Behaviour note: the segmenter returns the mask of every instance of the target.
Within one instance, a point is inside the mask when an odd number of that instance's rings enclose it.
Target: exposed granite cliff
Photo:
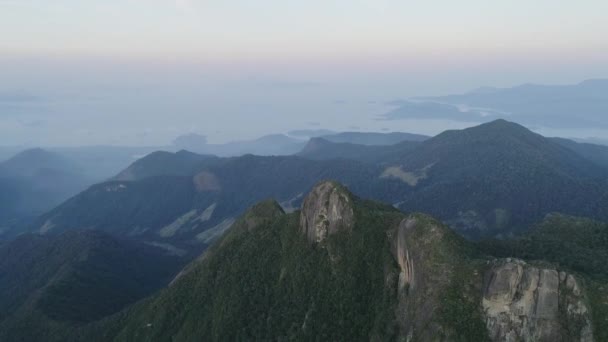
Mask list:
[[[467,268],[465,272],[466,264],[458,247],[460,240],[454,241],[457,237],[444,225],[428,216],[420,214],[414,214],[402,220],[397,229],[389,231],[389,239],[391,243],[391,253],[398,266],[399,272],[397,287],[398,301],[396,315],[401,336],[405,337],[407,341],[425,341],[429,340],[444,341],[457,340],[457,327],[451,326],[443,316],[443,312],[447,307],[445,295],[453,285],[459,272],[474,274]],[[478,327],[482,326],[481,315],[471,315],[470,319]],[[481,282],[481,275],[471,280]],[[482,335],[486,334],[483,328],[478,328]],[[472,306],[477,306],[476,302]]]
[[[398,304],[396,314],[400,329],[400,335],[411,341],[424,341],[428,340],[449,341],[457,340],[460,328],[453,324],[455,317],[451,316],[446,320],[446,309],[462,313],[474,312],[464,322],[478,321],[476,327],[492,341],[523,342],[595,341],[590,309],[581,283],[575,276],[548,265],[536,266],[517,259],[500,259],[492,260],[476,259],[467,253],[467,244],[454,235],[447,227],[425,215],[415,214],[404,219],[397,229],[390,231],[391,253],[399,269],[398,284]],[[449,298],[455,293],[458,299]],[[458,310],[466,306],[466,310]]]
[[[320,243],[330,235],[342,230],[351,230],[354,223],[353,196],[343,186],[337,183],[329,181],[325,181],[316,185],[304,200],[300,217],[300,228],[307,237],[310,242]]]
[[[398,229],[393,244],[393,254],[400,269],[398,285],[398,290],[403,291],[407,286],[408,290],[413,290],[415,285],[414,276],[414,266],[407,244],[407,233],[416,223],[415,219],[409,219],[407,220],[403,220]]]
[[[594,341],[590,313],[578,282],[573,275],[550,268],[536,267],[516,259],[498,260],[486,273],[482,306],[486,317],[486,323],[491,339],[495,341]]]
[[[440,221],[424,214],[415,213],[406,215],[390,206],[357,198],[336,182],[321,182],[306,197],[301,211],[286,215],[277,201],[269,200],[253,206],[200,258],[186,267],[166,290],[101,323],[107,333],[101,335],[97,327],[79,334],[74,341],[119,341],[268,340],[393,341],[485,341],[529,342],[604,341],[603,325],[607,320],[603,305],[607,299],[598,295],[605,285],[581,273],[576,275],[561,271],[547,261],[528,263],[517,259],[495,258],[480,249],[478,244],[465,240]]]

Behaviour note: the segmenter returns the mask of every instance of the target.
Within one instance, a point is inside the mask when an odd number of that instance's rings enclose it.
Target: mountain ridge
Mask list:
[[[39,218],[31,228],[38,231],[43,227],[60,230],[105,225],[115,233],[141,235],[162,243],[180,242],[178,248],[186,248],[198,233],[204,241],[216,233],[203,234],[205,230],[214,229],[219,233],[240,213],[255,202],[269,197],[276,198],[289,210],[298,208],[305,192],[321,179],[336,179],[344,183],[358,195],[394,204],[405,211],[427,212],[449,223],[460,233],[470,238],[476,238],[521,232],[548,213],[556,211],[602,219],[608,216],[602,203],[608,201],[608,187],[605,168],[601,166],[601,153],[580,154],[581,145],[567,146],[534,133],[519,125],[502,120],[464,130],[448,131],[422,142],[404,142],[390,146],[365,146],[312,140],[312,144],[323,142],[319,149],[305,150],[301,156],[263,157],[248,155],[230,158],[207,157],[185,152],[178,154],[162,153],[160,162],[153,156],[137,161],[128,170],[141,168],[141,177],[134,177],[127,181],[114,181],[97,185]],[[153,222],[152,217],[159,219],[159,207],[171,208],[162,219]]]
[[[602,333],[600,321],[606,318],[601,303],[587,304],[586,290],[580,277],[549,264],[530,263],[517,259],[483,256],[473,244],[467,242],[432,217],[422,214],[403,214],[386,205],[357,198],[338,183],[325,181],[317,184],[305,200],[309,209],[285,215],[275,201],[263,202],[243,216],[216,245],[188,267],[188,271],[161,292],[97,326],[92,331],[105,331],[103,339],[116,341],[161,340],[186,341],[203,336],[208,340],[281,338],[290,339],[382,339],[500,341],[510,338],[526,340],[570,340],[593,341],[597,332]],[[328,212],[342,217],[352,209],[353,219],[337,224],[338,230],[331,230],[334,221],[325,222]],[[559,301],[568,302],[572,310],[553,305]],[[520,279],[521,274],[528,278],[540,274],[542,281]],[[258,217],[258,224],[248,225],[248,217]],[[85,329],[80,336],[94,336]]]

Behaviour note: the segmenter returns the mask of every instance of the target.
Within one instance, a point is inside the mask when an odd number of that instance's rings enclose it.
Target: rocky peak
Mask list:
[[[353,198],[349,191],[336,182],[325,181],[316,185],[304,200],[300,217],[300,229],[308,238],[310,242],[320,243],[330,235],[343,230],[351,230],[354,222]]]
[[[498,261],[486,272],[482,306],[486,317],[486,325],[491,339],[497,341],[594,341],[590,313],[577,280],[573,275],[550,268],[538,267],[528,264],[521,260],[511,258]]]

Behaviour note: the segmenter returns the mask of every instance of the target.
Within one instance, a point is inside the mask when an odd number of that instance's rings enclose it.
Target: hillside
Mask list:
[[[21,193],[20,188],[21,190],[22,185],[17,183],[14,179],[0,179],[0,236],[6,234],[13,229],[14,225],[18,224],[20,218],[22,217],[19,205]]]
[[[70,161],[58,154],[41,149],[36,148],[34,149],[25,150],[0,163],[0,173],[5,177],[22,177],[27,178],[35,176],[41,170],[54,170],[58,172],[78,174],[80,171],[77,166]]]
[[[320,138],[336,143],[346,143],[359,145],[376,146],[394,145],[405,141],[416,142],[420,142],[426,140],[430,137],[424,135],[400,132],[383,133],[365,132],[342,132],[340,133],[319,136]]]
[[[378,167],[347,160],[312,161],[296,157],[261,157],[249,155],[243,157],[203,161],[199,166],[180,176],[172,169],[163,174],[168,168],[157,167],[145,158],[134,165],[153,165],[152,169],[161,170],[156,176],[128,181],[116,180],[95,185],[40,217],[31,226],[29,230],[45,234],[57,234],[67,230],[93,228],[108,232],[116,236],[128,237],[167,248],[178,254],[198,253],[224,232],[245,209],[258,201],[268,198],[277,198],[288,211],[298,208],[304,194],[319,180],[330,178],[339,179],[366,196],[373,192],[388,202],[396,200],[407,187],[397,180],[381,179],[376,176],[381,171]],[[139,174],[151,174],[147,171]]]
[[[217,157],[198,154],[183,150],[174,153],[163,151],[159,151],[151,153],[140,159],[134,162],[124,170],[111,179],[118,181],[126,181],[139,180],[150,177],[167,175],[178,176],[188,176],[194,174],[196,170],[201,168],[204,161],[212,161],[217,159]]]
[[[282,155],[290,155],[300,150],[305,145],[305,140],[295,138],[281,134],[275,134],[267,135],[251,140],[243,140],[231,141],[220,144],[215,144],[207,143],[207,137],[196,134],[189,134],[175,138],[174,146],[181,149],[185,149],[199,153],[228,157],[239,156],[247,154],[254,154],[263,156]]]
[[[57,205],[86,188],[92,182],[86,178],[75,164],[57,154],[40,149],[32,149],[21,152],[0,164],[0,216],[0,237],[17,233],[15,229],[20,226],[20,222],[30,220]]]
[[[591,161],[605,168],[608,168],[608,146],[588,143],[575,142],[575,141],[569,139],[557,138],[550,139],[565,147],[573,151]]]
[[[131,164],[144,156],[159,150],[168,150],[172,152],[173,148],[159,146],[155,147],[149,146],[150,147],[142,146],[138,147],[134,146],[100,146],[87,146],[57,147],[47,149],[62,156],[70,161],[83,171],[87,178],[97,182],[105,181],[119,173]]]
[[[184,260],[166,255],[161,249],[119,240],[99,232],[86,230],[50,237],[43,237],[35,235],[24,235],[0,248],[0,341],[43,340],[48,335],[98,320],[120,310],[166,285],[183,264]]]
[[[487,258],[436,220],[421,214],[405,215],[388,206],[358,199],[338,183],[324,182],[317,185],[305,199],[302,211],[285,214],[276,202],[266,201],[255,206],[235,224],[217,244],[191,265],[166,289],[105,322],[79,331],[76,336],[90,340],[118,341],[265,340],[392,340],[501,341],[512,338],[524,341],[594,341],[594,334],[602,331],[601,322],[607,318],[604,303],[588,303],[586,288],[580,277],[551,264],[527,263],[521,260]]]
[[[399,205],[401,209],[427,212],[447,221],[455,229],[466,236],[475,237],[525,230],[530,223],[540,220],[545,214],[556,211],[582,216],[608,218],[606,202],[608,198],[606,169],[596,164],[572,150],[528,130],[522,126],[502,120],[498,120],[490,123],[459,131],[447,131],[422,143],[412,151],[404,153],[399,162],[388,167],[385,172],[389,177],[398,178],[413,185],[415,190],[406,196]]]
[[[297,156],[308,159],[317,160],[346,159],[369,163],[385,163],[394,160],[399,156],[408,151],[415,149],[419,143],[411,141],[405,141],[391,145],[365,145],[349,143],[342,143],[329,141],[324,138],[311,138],[302,151],[296,154]]]
[[[541,259],[558,263],[575,271],[591,275],[596,279],[608,280],[608,237],[608,224],[586,218],[574,217],[556,213],[552,213],[546,217],[529,232],[518,238],[506,240],[487,240],[479,243],[486,251],[497,255],[518,257],[528,259]]]
[[[37,219],[30,230],[46,233],[56,233],[68,229],[95,228],[165,246],[179,253],[191,250],[199,251],[220,235],[246,208],[263,199],[275,197],[288,212],[299,208],[303,195],[317,182],[323,179],[335,179],[346,184],[356,195],[394,204],[405,212],[417,211],[429,213],[448,223],[461,234],[472,239],[501,235],[505,236],[526,231],[531,224],[554,211],[604,220],[608,216],[608,181],[606,169],[577,150],[536,134],[519,125],[501,120],[460,131],[448,131],[420,143],[408,142],[386,146],[366,146],[328,142],[314,138],[300,156],[264,157],[249,155],[232,158],[220,158],[196,155],[188,152],[169,153],[159,152],[140,159],[114,180],[94,186]]]

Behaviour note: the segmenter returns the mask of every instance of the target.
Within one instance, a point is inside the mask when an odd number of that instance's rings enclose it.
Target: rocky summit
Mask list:
[[[587,275],[565,269],[554,263],[497,257],[485,253],[478,243],[468,242],[439,221],[425,214],[403,214],[390,206],[357,198],[339,183],[324,181],[314,186],[304,201],[302,209],[286,215],[276,201],[268,200],[253,206],[202,256],[189,265],[165,290],[103,321],[83,326],[74,331],[52,334],[62,341],[190,341],[202,338],[209,341],[232,340],[294,340],[505,341],[602,341],[606,333],[603,324],[608,318],[606,300],[598,300],[598,281]]]
[[[310,241],[320,243],[328,236],[342,230],[348,230],[352,229],[354,217],[353,206],[351,195],[344,187],[337,183],[328,181],[317,184],[304,201],[300,218],[300,225],[302,230]]]

